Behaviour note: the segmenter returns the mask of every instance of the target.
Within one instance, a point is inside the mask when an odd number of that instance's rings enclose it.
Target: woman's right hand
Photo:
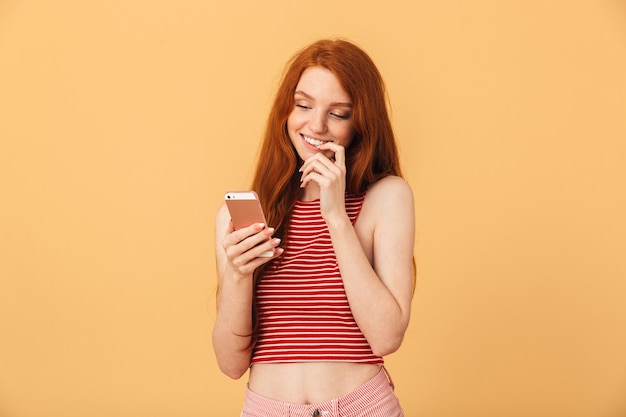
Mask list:
[[[261,223],[256,223],[244,228],[235,231],[230,221],[222,244],[228,265],[234,273],[242,278],[251,276],[256,269],[266,263],[279,256],[283,253],[283,249],[278,247],[281,240],[272,236],[275,230]],[[262,252],[272,251],[274,256],[268,257],[261,257]]]
[[[216,212],[215,237],[216,266],[218,273],[217,300],[217,314],[212,336],[214,349],[220,369],[226,374],[236,379],[242,376],[249,369],[252,351],[253,314],[252,310],[254,287],[252,277],[255,270],[283,253],[282,249],[278,247],[280,240],[272,237],[274,230],[262,224],[255,224],[238,230],[234,230],[228,208],[223,204]],[[274,257],[260,257],[262,252],[273,251]]]

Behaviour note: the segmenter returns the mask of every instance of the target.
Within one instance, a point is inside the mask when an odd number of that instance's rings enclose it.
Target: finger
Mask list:
[[[261,244],[270,240],[274,230],[273,228],[267,228],[256,234],[250,236],[245,239],[241,242],[244,251],[248,251],[260,245]]]
[[[334,158],[335,162],[341,164],[345,164],[345,148],[342,146],[332,142],[326,142],[320,146],[320,150],[331,150],[334,154]]]
[[[252,262],[255,258],[262,257],[266,258],[273,257],[275,253],[275,248],[277,248],[281,241],[279,238],[271,238],[261,242],[255,245],[251,248],[240,255],[238,261],[244,263]],[[271,253],[271,256],[266,256],[267,253]]]
[[[314,157],[308,159],[303,165],[300,170],[302,173],[302,178],[312,172],[316,171],[319,173],[323,174],[334,169],[335,167],[334,163],[326,157],[320,154],[319,154]]]
[[[258,233],[262,231],[266,226],[262,223],[255,223],[243,228],[236,230],[232,226],[232,220],[231,225],[225,239],[225,243],[236,244],[242,241],[248,237]]]
[[[261,225],[254,225],[251,227],[243,228],[230,234],[224,239],[223,244],[225,250],[228,258],[232,260],[256,246],[260,243],[270,239],[274,231],[274,228],[267,228],[258,230]],[[247,234],[250,232],[251,230],[251,234]]]
[[[336,174],[335,174],[330,170],[326,167],[320,166],[313,166],[303,174],[301,178],[301,186],[304,187],[312,180],[316,182],[321,186],[325,186],[329,184],[336,178]]]
[[[328,163],[332,164],[332,162],[326,155],[319,153],[310,157],[306,160],[305,160],[303,164],[298,171],[302,172],[306,171],[310,166],[320,162],[323,163],[327,162]]]
[[[284,251],[283,249],[278,247],[281,240],[277,238],[273,238],[264,242],[241,254],[232,261],[233,265],[242,272],[252,272],[261,265],[281,255]]]
[[[283,249],[277,246],[274,250],[273,256],[269,257],[255,257],[251,259],[243,265],[239,267],[240,271],[246,274],[251,274],[258,268],[264,264],[280,256],[284,253]]]
[[[325,172],[312,171],[306,175],[302,178],[301,187],[306,187],[308,183],[312,181],[318,184],[322,188],[328,188],[339,179],[339,175],[326,169]]]
[[[323,160],[313,161],[309,164],[305,170],[305,174],[315,171],[323,175],[328,175],[338,177],[345,175],[345,166],[343,166],[338,163],[331,161],[327,159],[321,159]]]

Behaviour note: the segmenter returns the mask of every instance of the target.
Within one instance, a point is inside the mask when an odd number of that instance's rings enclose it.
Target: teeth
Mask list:
[[[318,148],[325,143],[327,142],[311,138],[308,137],[303,135],[304,141]]]

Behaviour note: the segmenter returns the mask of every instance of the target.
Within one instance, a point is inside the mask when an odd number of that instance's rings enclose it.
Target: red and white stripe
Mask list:
[[[259,337],[253,354],[252,363],[269,363],[315,361],[335,361],[382,364],[382,358],[375,356],[353,317],[344,288],[329,232],[321,215],[319,200],[309,202],[297,202],[292,214],[289,231],[284,246],[285,252],[268,269],[259,284],[257,295],[260,324]],[[362,206],[364,196],[346,196],[346,212],[354,225]]]

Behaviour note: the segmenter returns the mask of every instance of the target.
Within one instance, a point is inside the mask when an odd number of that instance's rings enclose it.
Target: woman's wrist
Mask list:
[[[340,232],[348,228],[352,228],[352,224],[346,212],[342,213],[344,214],[340,214],[333,216],[329,216],[325,217],[325,221],[330,232],[336,231]]]

